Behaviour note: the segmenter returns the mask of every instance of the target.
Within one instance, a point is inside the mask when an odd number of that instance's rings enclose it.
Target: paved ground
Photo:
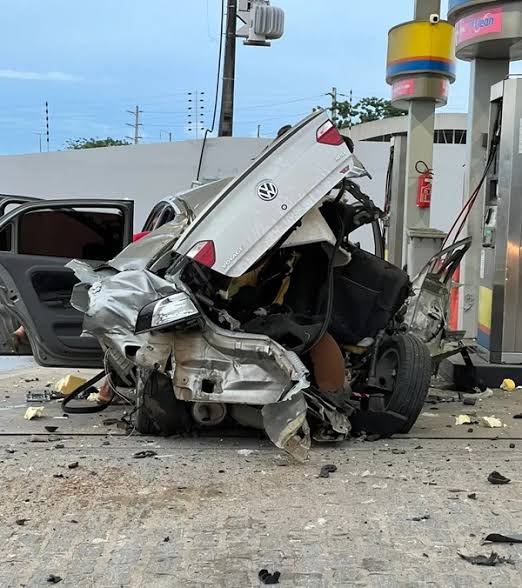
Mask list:
[[[481,546],[481,539],[490,532],[522,533],[522,425],[511,417],[522,409],[522,391],[510,396],[500,393],[470,408],[456,402],[430,405],[409,438],[372,442],[351,441],[341,446],[317,446],[305,466],[293,463],[267,443],[255,439],[219,438],[163,439],[129,436],[116,427],[101,424],[106,415],[53,419],[61,414],[57,406],[46,406],[47,418],[30,422],[22,421],[25,388],[39,388],[60,374],[36,370],[0,378],[0,587],[47,586],[49,573],[62,577],[60,586],[259,587],[258,573],[261,568],[281,571],[281,587],[367,586],[371,587],[422,586],[459,587],[482,586],[515,587],[522,585],[522,545]],[[459,558],[458,552],[489,554],[492,549],[513,558],[514,564],[478,568]],[[475,419],[496,414],[507,426],[497,430],[474,426],[454,427],[452,415],[467,411]],[[506,486],[492,486],[486,478],[495,469],[513,480]],[[317,477],[321,465],[332,463],[339,468],[328,480]],[[134,452],[153,449],[158,456],[136,460]],[[54,438],[45,433],[44,425],[59,424]],[[30,433],[37,434],[44,441],[32,442]],[[40,377],[39,382],[23,382],[28,377]],[[248,455],[237,451],[243,449],[254,450]]]

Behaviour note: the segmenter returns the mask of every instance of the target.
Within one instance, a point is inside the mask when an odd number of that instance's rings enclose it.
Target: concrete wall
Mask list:
[[[0,194],[35,196],[45,198],[128,198],[135,200],[135,227],[140,228],[153,205],[162,198],[190,187],[196,176],[201,150],[201,140],[157,144],[67,151],[16,156],[0,156]],[[237,175],[270,142],[265,139],[235,138],[208,139],[205,150],[200,179],[214,179]]]
[[[29,155],[0,157],[0,193],[55,198],[98,197],[135,199],[135,227],[140,228],[153,205],[163,197],[190,187],[195,178],[201,149],[201,140],[159,144],[48,153]],[[466,145],[437,145],[434,154],[435,177],[432,210],[432,226],[447,231],[461,207],[465,155]],[[214,179],[239,174],[270,141],[263,139],[232,138],[221,138],[208,140],[202,167],[201,179]],[[383,205],[385,180],[389,154],[389,143],[358,142],[355,152],[373,176],[373,180],[364,179],[359,183],[378,205]],[[372,241],[371,234],[364,227],[355,236],[368,249]]]

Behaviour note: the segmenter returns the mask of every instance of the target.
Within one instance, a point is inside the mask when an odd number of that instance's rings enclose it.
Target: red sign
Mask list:
[[[440,85],[440,96],[443,98],[447,98],[449,93],[449,82],[446,80],[441,80]]]
[[[467,41],[480,37],[494,33],[500,33],[503,29],[503,7],[497,7],[475,13],[463,18],[456,23],[456,44],[459,45]]]
[[[415,93],[415,79],[406,79],[395,82],[392,86],[392,99],[394,100],[401,97],[410,96]]]

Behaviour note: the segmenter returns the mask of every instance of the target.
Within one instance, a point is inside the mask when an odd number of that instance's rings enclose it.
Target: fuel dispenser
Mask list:
[[[511,77],[491,87],[490,117],[486,169],[484,210],[480,269],[479,314],[477,338],[480,351],[491,364],[522,364],[522,129],[522,78]]]

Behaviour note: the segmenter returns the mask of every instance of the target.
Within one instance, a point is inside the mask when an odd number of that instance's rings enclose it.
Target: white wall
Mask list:
[[[182,141],[169,143],[77,150],[16,156],[0,156],[0,193],[48,198],[128,198],[135,200],[135,227],[140,228],[153,205],[162,198],[188,188],[196,176],[202,141]],[[270,142],[265,139],[233,138],[208,139],[205,150],[200,179],[214,179],[237,175]]]
[[[135,227],[140,228],[149,211],[159,199],[190,187],[195,178],[201,147],[201,140],[156,144],[0,157],[0,193],[48,198],[73,198],[84,197],[129,198],[135,200]],[[449,229],[461,206],[466,145],[436,145],[434,151],[435,177],[431,212],[432,226],[444,230]],[[203,161],[201,179],[214,179],[239,174],[270,141],[265,139],[231,138],[221,138],[208,140]],[[357,142],[355,152],[373,176],[373,180],[364,179],[360,181],[362,189],[367,192],[378,205],[383,206],[385,181],[390,144],[377,142]],[[364,228],[355,236],[367,248],[372,241],[371,233]]]

